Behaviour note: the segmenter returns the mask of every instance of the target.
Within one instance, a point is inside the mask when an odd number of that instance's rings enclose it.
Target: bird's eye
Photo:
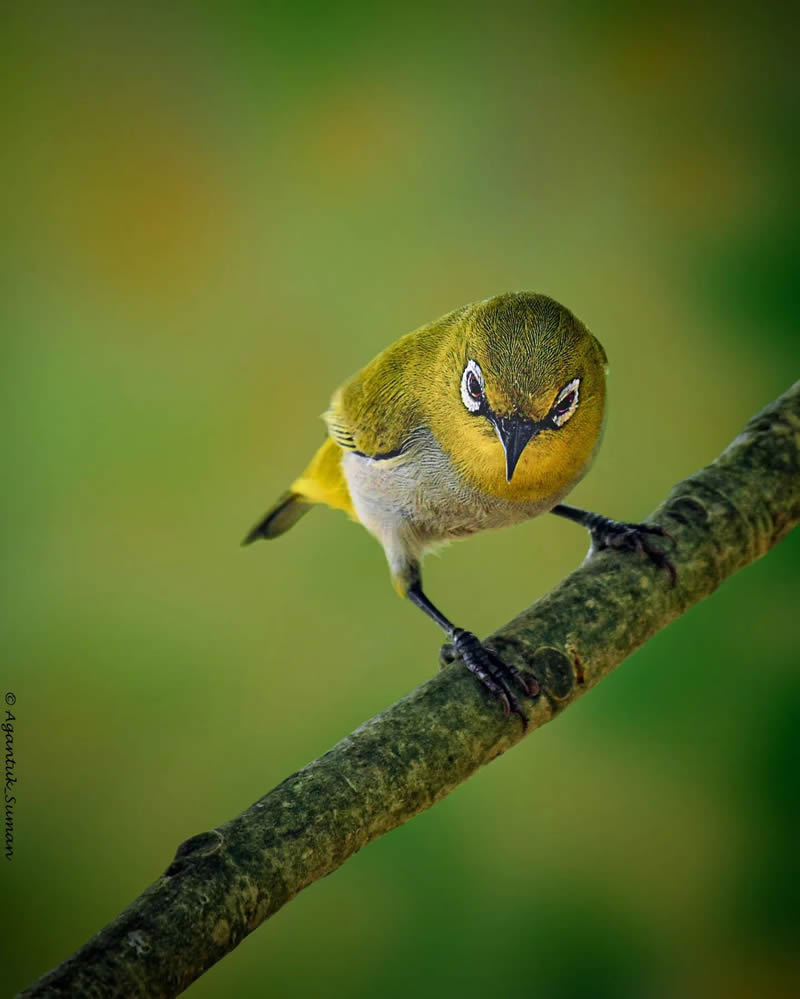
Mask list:
[[[461,393],[462,401],[467,410],[473,413],[478,413],[483,403],[484,381],[482,372],[479,365],[473,360],[469,360],[463,372],[461,382]]]
[[[554,408],[554,413],[558,415],[564,415],[571,407],[575,398],[575,392],[573,391],[565,396]]]
[[[579,389],[580,379],[575,378],[566,385],[560,392],[550,412],[550,416],[556,427],[561,427],[569,420],[574,413],[577,407],[579,399]]]

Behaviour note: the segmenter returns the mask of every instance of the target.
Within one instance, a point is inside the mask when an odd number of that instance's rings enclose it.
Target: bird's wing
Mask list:
[[[337,445],[346,451],[358,451],[354,432],[349,423],[335,405],[336,401],[335,396],[330,408],[322,415],[327,425],[328,434]]]
[[[335,392],[328,411],[323,416],[327,425],[329,436],[344,450],[377,460],[396,458],[405,452],[421,422],[417,401],[408,388],[403,365],[387,363],[387,355],[382,355]]]

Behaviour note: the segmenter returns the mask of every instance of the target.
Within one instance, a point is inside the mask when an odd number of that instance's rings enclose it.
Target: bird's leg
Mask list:
[[[515,667],[507,663],[496,653],[485,645],[472,633],[454,626],[427,597],[422,590],[421,582],[418,577],[407,589],[406,594],[411,601],[430,617],[444,630],[458,655],[464,664],[492,694],[500,699],[506,717],[512,711],[520,716],[525,727],[527,727],[527,719],[512,689],[512,685],[515,681],[529,696],[534,697],[539,691],[538,683],[532,676],[524,674]]]
[[[661,536],[673,541],[672,537],[660,526],[641,523],[637,524],[617,521],[605,517],[579,508],[559,503],[550,512],[584,526],[590,532],[593,547],[597,549],[640,551],[656,565],[669,571],[673,587],[677,580],[677,573],[674,565],[664,552],[652,545],[648,536]]]

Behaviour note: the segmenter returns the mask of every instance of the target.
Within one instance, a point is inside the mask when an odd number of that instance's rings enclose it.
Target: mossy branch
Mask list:
[[[505,721],[498,706],[460,665],[453,664],[341,741],[325,755],[297,772],[232,821],[183,842],[166,872],[113,921],[71,957],[20,995],[27,997],[174,997],[303,889],[339,866],[358,850],[435,803],[526,735],[517,717]],[[789,532],[800,519],[800,382],[755,417],[715,462],[677,485],[651,519],[673,535],[678,584],[671,587],[668,574],[633,554],[596,553],[551,592],[491,637],[491,643],[510,661],[538,676],[543,692],[528,705],[531,733],[585,693],[660,629],[714,591],[725,578],[759,558]]]

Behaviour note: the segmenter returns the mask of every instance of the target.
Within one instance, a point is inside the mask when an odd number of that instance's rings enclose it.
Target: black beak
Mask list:
[[[523,451],[536,432],[536,424],[532,421],[512,417],[508,418],[495,418],[493,422],[499,438],[503,446],[506,458],[506,479],[510,482]]]

